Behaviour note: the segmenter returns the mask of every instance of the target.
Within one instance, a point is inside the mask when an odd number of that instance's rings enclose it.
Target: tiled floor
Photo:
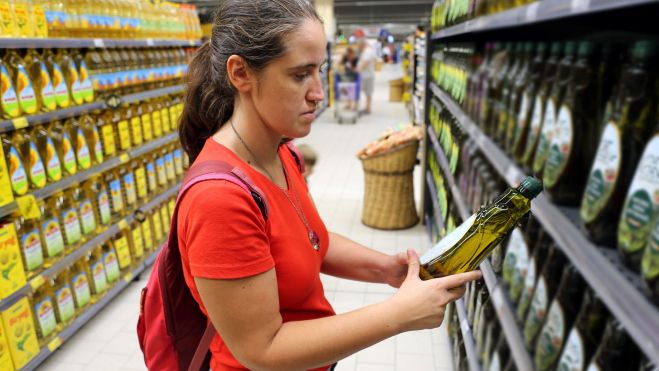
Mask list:
[[[409,121],[409,116],[402,103],[388,103],[388,80],[401,76],[400,67],[388,65],[377,75],[373,114],[361,118],[356,125],[340,125],[335,122],[332,110],[327,110],[316,122],[311,134],[298,142],[310,144],[318,153],[319,161],[310,180],[310,188],[319,210],[329,229],[383,252],[393,253],[412,247],[422,252],[430,246],[423,225],[404,231],[381,231],[372,229],[361,224],[362,196],[364,180],[360,162],[354,157],[358,150],[386,129]],[[139,291],[146,281],[145,273],[141,280],[134,282],[104,310],[45,362],[40,370],[87,371],[145,370],[135,333],[135,326],[137,318]],[[339,362],[338,371],[449,371],[452,367],[449,341],[443,327],[435,330],[406,333],[379,343]],[[395,289],[382,285],[360,283],[323,276],[327,296],[338,313],[385,300],[394,293]],[[418,170],[415,179],[417,191],[421,188]]]

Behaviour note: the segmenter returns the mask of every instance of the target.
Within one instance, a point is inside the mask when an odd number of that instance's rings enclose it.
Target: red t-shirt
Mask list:
[[[192,277],[215,279],[232,279],[253,276],[275,268],[278,285],[280,312],[284,322],[319,318],[334,315],[334,311],[324,295],[324,291],[320,278],[320,267],[327,252],[329,239],[328,232],[308,195],[308,190],[291,153],[285,146],[280,146],[279,155],[286,171],[289,191],[283,190],[243,161],[227,148],[210,138],[195,161],[222,160],[238,167],[263,191],[268,207],[268,216],[266,221],[252,196],[238,185],[222,180],[200,182],[188,190],[179,207],[178,220],[178,237],[185,279],[202,311],[207,314]],[[220,336],[216,335],[210,347],[212,353],[211,368],[216,371],[247,370],[231,354]],[[307,229],[284,192],[302,209],[311,228],[320,237],[321,247],[318,252],[313,249],[308,237]]]

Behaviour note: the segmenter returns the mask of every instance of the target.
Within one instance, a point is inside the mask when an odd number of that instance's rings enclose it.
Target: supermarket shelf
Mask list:
[[[470,33],[491,31],[497,29],[517,27],[574,16],[591,14],[599,12],[648,4],[658,3],[658,0],[542,0],[530,4],[487,16],[480,17],[440,30],[432,35],[432,41]]]
[[[73,186],[85,181],[95,175],[103,173],[140,156],[163,146],[178,139],[178,133],[173,132],[130,151],[119,156],[114,157],[106,161],[99,165],[83,171],[52,184],[45,187],[32,193],[37,200],[44,199],[57,192]],[[10,204],[4,206],[0,208],[0,218],[4,217],[18,210],[18,206],[15,200]]]
[[[193,47],[202,45],[200,40],[176,40],[154,39],[150,38],[144,39],[114,39],[92,38],[0,38],[0,48],[7,49],[40,48],[84,48],[125,47]]]
[[[26,127],[29,127],[58,120],[74,117],[96,110],[105,109],[110,107],[103,101],[90,103],[45,113],[41,113],[25,117],[20,117],[16,119],[0,121],[0,133],[7,132]],[[185,85],[174,86],[151,90],[139,93],[127,95],[120,98],[122,102],[129,103],[138,102],[157,97],[183,92]]]
[[[430,171],[426,171],[426,182],[430,195],[430,197],[433,207],[434,216],[436,221],[436,225],[439,231],[445,230],[444,222],[442,217],[437,198],[438,193],[433,179]]]
[[[428,234],[430,241],[434,242],[435,238],[433,231],[432,222],[427,213],[424,213],[424,220],[426,228],[426,231]]]
[[[659,310],[628,277],[631,273],[625,268],[609,259],[606,248],[598,246],[589,241],[578,228],[578,224],[572,216],[578,212],[573,208],[558,207],[550,202],[542,194],[532,202],[532,212],[551,236],[559,247],[581,273],[584,278],[597,293],[643,351],[654,363],[659,364]],[[448,95],[431,85],[433,91],[469,133],[493,166],[510,186],[517,186],[524,174],[503,151],[491,140],[481,132],[479,128]]]
[[[459,321],[468,362],[470,371],[482,371],[481,365],[478,359],[473,334],[469,325],[467,313],[465,306],[464,299],[461,299],[455,302],[455,307],[457,311]]]

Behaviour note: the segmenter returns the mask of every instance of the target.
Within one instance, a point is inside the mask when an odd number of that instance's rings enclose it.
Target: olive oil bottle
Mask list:
[[[547,259],[550,261],[555,247],[551,246],[551,241],[545,236],[543,231],[540,231],[533,254],[526,269],[526,276],[523,281],[519,298],[516,303],[516,319],[519,324],[523,325],[530,305],[534,295],[538,279],[542,272]]]
[[[529,42],[523,43],[523,54],[521,64],[515,77],[510,90],[509,102],[507,106],[506,121],[501,126],[501,142],[504,148],[510,152],[515,131],[522,108],[526,111],[528,108],[528,100],[525,107],[521,106],[524,101],[524,90],[530,84],[531,72],[531,66],[534,55],[535,44]]]
[[[607,322],[603,337],[600,341],[596,352],[585,371],[605,371],[634,370],[638,368],[639,363],[640,353],[637,347],[633,343],[629,336],[623,328],[621,323],[612,315]]]
[[[540,226],[536,219],[530,218],[523,232],[521,228],[515,228],[511,234],[508,244],[503,265],[503,281],[508,285],[510,297],[513,302],[517,302],[519,300],[528,271],[532,256],[540,230]]]
[[[508,71],[502,85],[501,98],[497,109],[498,115],[497,121],[492,129],[492,133],[494,138],[498,143],[502,144],[507,131],[508,119],[508,111],[512,101],[515,82],[522,72],[522,69],[526,67],[526,63],[528,60],[528,55],[524,50],[524,43],[519,42],[515,44],[515,50],[512,65]]]
[[[487,101],[484,103],[487,107],[484,124],[484,132],[490,135],[496,132],[497,124],[499,120],[499,115],[498,117],[500,103],[503,99],[503,88],[509,73],[514,66],[514,44],[509,42],[505,44],[504,51],[498,55],[498,58],[504,58],[505,64],[495,66],[491,80],[488,86]]]
[[[492,371],[498,370],[502,370],[507,363],[510,357],[510,351],[507,340],[503,332],[501,332],[498,341],[495,346],[493,352],[490,357],[489,364],[489,370]]]
[[[472,216],[420,258],[422,269],[420,274],[423,279],[427,279],[474,270],[492,250],[518,222],[525,215],[530,211],[530,201],[541,192],[541,184],[532,177],[527,177],[518,188],[510,188],[493,202]]]
[[[656,299],[659,299],[659,217],[654,218],[656,219],[654,226],[648,238],[648,242],[643,255],[641,263],[641,272],[643,280],[643,284],[648,293]]]
[[[618,225],[619,218],[626,191],[645,145],[652,135],[655,126],[656,88],[656,74],[653,67],[657,58],[657,44],[652,41],[638,41],[633,46],[631,63],[622,73],[620,89],[609,120],[604,127],[582,200],[580,213],[584,229],[595,243],[611,244],[615,239],[616,228],[611,227]]]

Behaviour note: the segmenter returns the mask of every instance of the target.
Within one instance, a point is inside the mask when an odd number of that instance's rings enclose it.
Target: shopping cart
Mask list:
[[[335,105],[334,115],[340,125],[345,121],[354,124],[357,122],[358,114],[357,109],[360,96],[360,76],[358,73],[354,79],[349,79],[344,75],[335,72],[334,86],[335,100]]]

